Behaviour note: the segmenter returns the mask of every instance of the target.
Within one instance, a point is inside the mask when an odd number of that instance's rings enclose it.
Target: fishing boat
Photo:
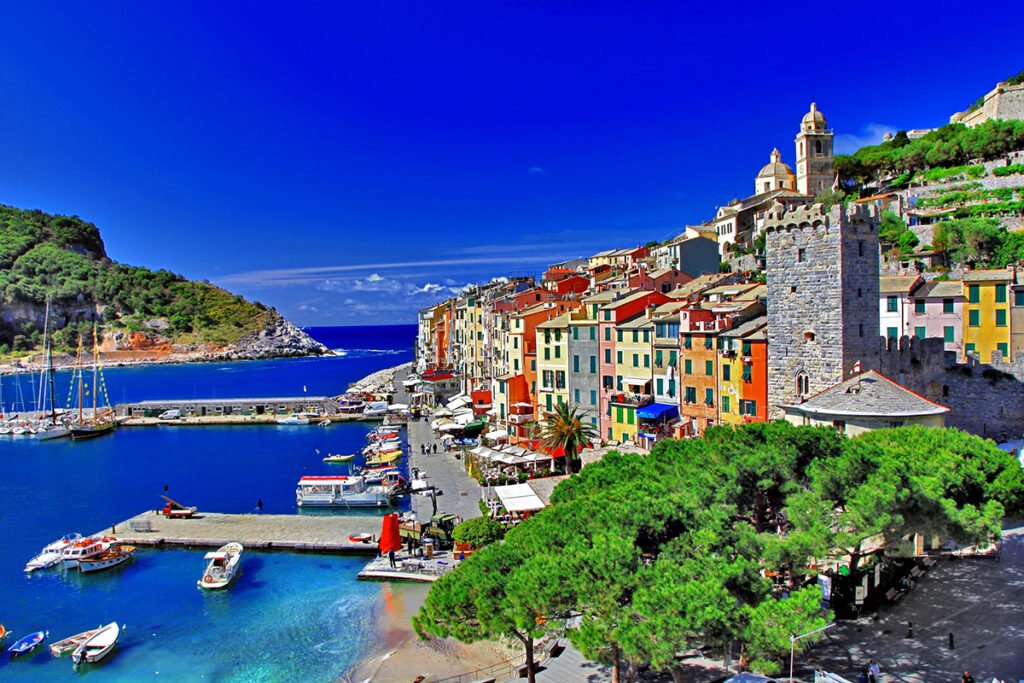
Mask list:
[[[207,553],[204,557],[207,563],[203,578],[196,583],[200,588],[209,589],[219,589],[228,586],[234,579],[240,567],[240,560],[244,547],[239,543],[233,542],[225,545],[214,552]]]
[[[390,464],[398,461],[402,456],[402,451],[392,451],[373,454],[366,457],[365,463],[369,466],[385,464]]]
[[[74,651],[87,640],[98,632],[100,628],[96,628],[73,635],[53,643],[48,647],[53,656],[59,657]]]
[[[44,547],[41,552],[31,559],[26,565],[24,569],[25,573],[30,573],[35,571],[52,567],[61,562],[62,558],[62,552],[65,548],[82,539],[81,534],[76,533],[66,535]]]
[[[111,537],[95,538],[90,537],[81,539],[70,544],[62,549],[61,554],[61,559],[66,569],[71,569],[76,568],[81,560],[90,558],[105,552],[109,547],[110,543],[116,540]]]
[[[308,425],[310,421],[308,417],[295,414],[283,416],[276,418],[277,425]]]
[[[329,455],[323,458],[323,462],[328,463],[349,463],[355,458],[355,454],[351,454],[347,455]]]
[[[124,563],[131,559],[134,555],[136,548],[133,546],[123,545],[119,542],[115,541],[110,543],[108,549],[101,553],[87,558],[80,559],[78,563],[78,568],[81,573],[90,573],[109,569]]]
[[[40,631],[28,635],[18,640],[8,649],[8,653],[15,657],[32,651],[45,640],[48,632]]]
[[[83,663],[97,663],[110,654],[118,640],[121,629],[115,621],[100,629],[76,648],[72,655],[72,660],[75,665]]]
[[[296,490],[296,502],[299,507],[389,507],[395,494],[389,487],[368,485],[362,476],[305,476],[299,479]]]
[[[9,633],[9,632],[1,623],[0,626],[0,642],[2,642],[6,637]]]
[[[92,399],[91,413],[87,418],[84,411],[86,383],[81,362],[83,346],[80,338],[75,374],[77,378],[78,392],[78,417],[69,427],[72,440],[77,441],[96,438],[114,432],[116,425],[116,419],[108,397],[100,360],[97,328],[94,323],[93,335],[92,382],[90,391]],[[103,392],[105,406],[98,405],[98,394]]]

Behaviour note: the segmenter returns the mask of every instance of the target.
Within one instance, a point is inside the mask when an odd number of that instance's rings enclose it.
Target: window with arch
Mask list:
[[[821,140],[815,140],[815,153],[816,155],[820,155],[823,153],[823,149]]]
[[[809,377],[806,372],[801,372],[797,374],[796,381],[796,389],[798,397],[802,399],[809,394]]]

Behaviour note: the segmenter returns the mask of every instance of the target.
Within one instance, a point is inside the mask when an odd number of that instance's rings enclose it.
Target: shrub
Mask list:
[[[493,542],[501,540],[504,536],[505,530],[502,525],[486,516],[463,521],[453,529],[453,539],[460,543],[465,543],[477,548],[483,547]]]

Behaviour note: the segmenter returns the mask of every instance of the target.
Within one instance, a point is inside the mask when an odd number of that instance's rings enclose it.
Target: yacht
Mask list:
[[[388,507],[396,493],[389,485],[369,485],[363,477],[358,476],[305,476],[300,478],[296,490],[296,502],[299,507]]]

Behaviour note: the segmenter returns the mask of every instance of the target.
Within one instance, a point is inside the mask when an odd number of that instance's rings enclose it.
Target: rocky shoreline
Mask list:
[[[397,366],[383,369],[375,372],[354,383],[350,384],[348,391],[352,392],[379,393],[394,393],[395,389],[394,384],[396,376],[403,371],[412,368],[414,364],[411,361]]]

